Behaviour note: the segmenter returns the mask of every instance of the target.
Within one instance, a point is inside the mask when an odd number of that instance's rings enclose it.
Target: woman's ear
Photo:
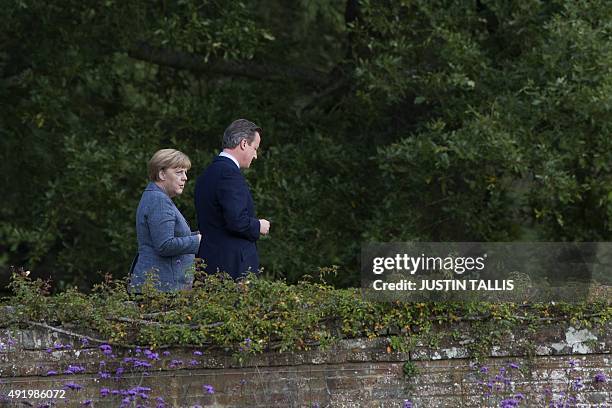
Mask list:
[[[166,177],[165,172],[164,170],[160,170],[158,174],[158,178],[162,181],[165,181]]]

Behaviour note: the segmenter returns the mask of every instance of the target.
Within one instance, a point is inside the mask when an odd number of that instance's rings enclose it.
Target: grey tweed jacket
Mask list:
[[[196,236],[197,232],[192,232],[187,222],[168,195],[154,183],[150,181],[143,193],[136,214],[136,228],[138,244],[138,258],[131,277],[130,290],[138,293],[148,273],[152,273],[157,282],[156,286],[159,290],[167,292],[191,287],[192,277],[187,273],[192,267],[194,256],[198,249],[199,243]]]

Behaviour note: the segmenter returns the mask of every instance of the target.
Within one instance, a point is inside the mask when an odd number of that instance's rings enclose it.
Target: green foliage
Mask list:
[[[136,250],[134,213],[146,179],[146,161],[159,148],[172,147],[185,151],[194,163],[185,193],[175,201],[194,229],[193,180],[218,152],[223,129],[236,117],[247,117],[264,127],[261,157],[247,173],[259,215],[272,220],[271,236],[259,244],[265,275],[295,283],[321,266],[338,265],[335,286],[352,286],[358,282],[358,253],[362,241],[412,240],[486,240],[607,241],[612,238],[612,147],[611,142],[612,72],[611,9],[606,1],[425,1],[291,2],[254,0],[235,2],[196,1],[116,2],[10,0],[1,8],[0,59],[0,140],[3,205],[0,209],[0,266],[7,272],[10,265],[24,266],[40,276],[53,278],[54,290],[75,285],[88,289],[107,272],[124,277]],[[141,43],[162,48],[161,58],[146,60],[133,57]]]
[[[48,325],[78,327],[78,333],[94,333],[101,340],[120,345],[139,344],[158,348],[167,345],[202,346],[230,350],[241,356],[268,350],[304,350],[319,345],[327,347],[340,338],[375,337],[386,330],[402,334],[389,337],[390,349],[406,353],[419,343],[434,346],[441,338],[442,331],[432,330],[466,319],[471,321],[469,335],[476,340],[470,346],[475,357],[482,355],[528,319],[532,325],[544,325],[555,319],[567,320],[577,327],[592,324],[604,325],[612,316],[612,308],[605,300],[574,305],[562,304],[523,305],[474,303],[470,304],[436,303],[375,303],[364,300],[357,289],[335,289],[328,284],[305,281],[294,285],[249,276],[245,281],[236,282],[223,275],[198,276],[194,289],[170,294],[157,291],[150,279],[139,296],[128,295],[124,280],[113,281],[108,275],[106,281],[94,286],[92,293],[86,295],[72,288],[50,297],[46,282],[15,273],[11,285],[14,295],[5,301],[14,308],[14,313],[3,317],[0,326],[44,322]]]
[[[432,123],[428,132],[421,132],[418,136],[406,138],[379,150],[378,161],[388,194],[382,199],[370,230],[373,239],[384,241],[420,239],[438,241],[452,240],[465,241],[483,240],[496,241],[506,241],[516,237],[512,222],[516,204],[511,196],[513,185],[522,167],[520,150],[511,136],[503,130],[495,120],[476,114],[472,124],[456,131],[447,131],[444,122],[439,121]],[[393,219],[384,214],[397,214]]]
[[[400,352],[405,353],[412,351],[415,346],[415,337],[401,336],[391,336],[389,339],[389,346],[392,350]]]
[[[536,239],[561,240],[607,240],[611,231],[607,190],[611,189],[609,168],[610,156],[609,97],[611,53],[610,40],[610,9],[601,2],[587,5],[570,2],[522,2],[518,3],[484,2],[476,7],[471,3],[450,1],[444,8],[435,2],[394,3],[381,14],[377,3],[365,2],[366,17],[357,30],[371,52],[357,67],[361,99],[385,119],[392,112],[403,132],[396,132],[397,142],[379,149],[378,162],[388,193],[375,211],[368,234],[374,239],[473,240],[520,240],[529,225],[537,231]]]
[[[411,361],[407,361],[403,364],[402,369],[402,371],[405,378],[409,380],[414,378],[419,374],[419,370],[415,363]]]

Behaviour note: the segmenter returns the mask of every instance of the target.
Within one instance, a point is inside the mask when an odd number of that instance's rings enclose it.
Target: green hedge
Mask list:
[[[267,350],[301,350],[316,346],[325,347],[342,338],[391,336],[391,346],[402,351],[415,345],[417,340],[434,345],[440,339],[433,327],[442,325],[451,328],[458,322],[468,322],[475,342],[469,346],[476,357],[516,328],[527,330],[539,326],[564,322],[579,326],[603,325],[612,318],[612,308],[609,302],[600,300],[578,304],[551,304],[429,303],[377,303],[364,300],[358,289],[336,289],[321,281],[330,271],[322,271],[319,278],[294,285],[249,276],[246,280],[238,283],[221,275],[199,276],[193,290],[167,294],[156,291],[149,282],[138,297],[127,294],[125,281],[109,281],[96,285],[89,295],[73,289],[49,296],[47,284],[39,279],[33,280],[23,274],[14,274],[11,286],[14,294],[3,302],[13,306],[14,312],[0,315],[0,327],[43,324],[50,328],[62,328],[76,337],[87,336],[100,342],[126,346],[147,345],[156,348],[168,346],[200,346],[230,350],[236,352],[259,352]],[[454,330],[447,330],[447,335],[452,336]]]

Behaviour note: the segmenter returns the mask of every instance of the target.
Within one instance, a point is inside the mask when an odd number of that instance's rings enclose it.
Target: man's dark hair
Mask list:
[[[249,144],[251,144],[255,137],[255,131],[262,135],[262,129],[254,123],[245,119],[238,119],[231,123],[224,132],[222,144],[222,148],[227,148],[231,149],[237,146],[242,139],[246,139]]]

